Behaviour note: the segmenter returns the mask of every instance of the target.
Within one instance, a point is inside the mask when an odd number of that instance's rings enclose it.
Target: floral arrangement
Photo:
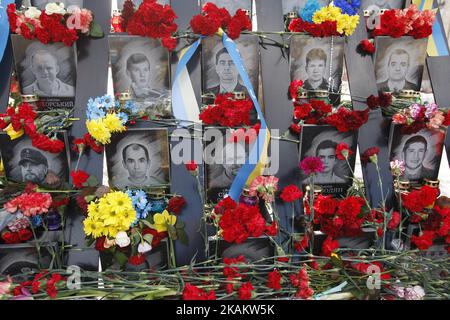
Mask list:
[[[438,105],[434,103],[427,103],[423,104],[415,103],[410,106],[401,110],[392,116],[392,121],[393,123],[402,125],[401,131],[406,134],[412,134],[416,133],[422,129],[427,128],[432,130],[436,130],[450,125],[450,112],[447,110],[440,110]]]
[[[245,125],[250,125],[250,113],[253,108],[253,104],[251,100],[247,98],[242,100],[234,99],[234,96],[231,92],[226,94],[221,94],[217,95],[213,105],[209,105],[202,108],[199,117],[203,124],[208,125],[217,125],[227,127],[235,127]]]
[[[220,229],[218,233],[225,241],[232,243],[241,243],[245,241],[250,237],[260,237],[264,235],[273,236],[277,235],[277,225],[274,221],[270,226],[266,222],[257,206],[251,206],[241,203],[237,203],[228,197],[216,204],[213,213],[215,223]]]
[[[43,11],[41,11],[35,7],[28,7],[22,10],[17,10],[15,4],[9,4],[7,10],[11,32],[21,35],[25,38],[32,40],[36,39],[45,44],[62,42],[65,46],[72,46],[78,39],[80,34],[96,38],[104,37],[100,26],[94,20],[93,13],[89,10],[80,8],[76,6],[71,6],[66,9],[63,3],[48,3]]]
[[[177,44],[177,40],[173,35],[177,32],[178,26],[174,21],[177,17],[170,5],[162,5],[156,2],[156,0],[144,0],[137,9],[131,0],[127,0],[124,4],[123,12],[119,22],[115,28],[117,32],[127,32],[131,35],[136,35],[160,40],[163,46],[170,51],[174,50]]]
[[[359,15],[356,13],[360,6],[360,1],[335,1],[327,6],[321,7],[318,5],[317,0],[308,0],[305,6],[300,12],[300,17],[292,20],[287,28],[292,32],[298,32],[307,33],[315,37],[344,36],[349,36],[353,34],[359,22]]]
[[[96,142],[102,145],[110,143],[111,135],[114,133],[127,131],[125,125],[129,122],[131,125],[137,119],[143,118],[138,114],[136,104],[132,101],[128,101],[122,105],[111,96],[106,95],[98,98],[88,100],[86,115],[87,115],[86,126],[89,134]]]
[[[57,109],[42,111],[36,111],[27,103],[21,102],[21,99],[16,99],[13,104],[9,105],[5,113],[0,114],[0,129],[7,133],[11,140],[17,139],[26,134],[31,140],[33,146],[39,149],[53,153],[59,153],[64,150],[64,142],[57,138],[58,131],[70,127],[75,119],[72,118],[73,110],[61,109]]]
[[[405,9],[391,9],[383,12],[380,17],[380,24],[372,32],[372,36],[389,36],[394,38],[398,38],[402,36],[411,36],[416,39],[425,38],[432,34],[432,26],[435,20],[435,12],[432,10],[426,10],[420,11],[415,4]]]
[[[205,36],[211,36],[217,33],[221,29],[226,30],[227,35],[232,39],[236,39],[240,37],[241,32],[246,30],[251,31],[252,27],[251,21],[245,10],[239,9],[236,12],[232,17],[226,8],[219,8],[214,3],[208,2],[203,5],[201,14],[195,16],[191,19],[190,23],[193,33]]]
[[[164,204],[152,202],[147,194],[141,190],[111,191],[105,188],[99,192],[105,194],[87,204],[87,218],[83,221],[85,234],[91,241],[95,241],[95,248],[99,251],[110,251],[122,268],[126,262],[135,265],[145,264],[145,254],[158,246],[163,239],[168,238],[170,242],[178,239],[183,243],[187,243],[187,237],[184,231],[184,223],[176,218],[185,203],[184,198],[177,196],[173,197],[168,201],[164,200]],[[173,248],[171,244],[171,265],[175,265]]]

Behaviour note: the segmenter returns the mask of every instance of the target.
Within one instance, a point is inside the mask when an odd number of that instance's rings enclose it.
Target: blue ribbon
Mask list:
[[[7,43],[9,36],[9,23],[7,13],[6,11],[9,4],[14,2],[14,0],[0,0],[0,62],[2,61],[4,53]]]

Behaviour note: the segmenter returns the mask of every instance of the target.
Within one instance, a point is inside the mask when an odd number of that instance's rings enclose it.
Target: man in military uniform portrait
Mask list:
[[[21,151],[20,156],[19,165],[21,169],[22,178],[22,182],[29,182],[37,184],[43,184],[48,173],[48,163],[47,159],[40,151],[30,148],[26,148]]]
[[[35,81],[23,89],[23,94],[35,94],[41,97],[73,97],[75,94],[75,88],[69,84],[65,83],[58,78],[60,68],[58,60],[50,51],[43,49],[39,49],[34,52],[30,60],[31,66],[31,73],[34,75]]]

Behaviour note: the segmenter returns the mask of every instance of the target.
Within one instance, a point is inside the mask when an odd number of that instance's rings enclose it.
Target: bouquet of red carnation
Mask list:
[[[12,140],[19,138],[24,134],[30,137],[33,146],[39,149],[53,153],[59,153],[64,150],[64,142],[56,138],[57,131],[70,127],[72,123],[72,110],[62,109],[57,109],[46,111],[40,111],[39,114],[27,103],[21,103],[16,100],[15,104],[9,106],[4,114],[0,114],[0,128],[8,134]]]
[[[48,3],[43,11],[41,11],[34,7],[29,7],[22,10],[17,10],[15,4],[9,4],[7,10],[11,31],[16,34],[22,35],[24,38],[32,40],[36,39],[45,44],[62,42],[67,46],[72,46],[74,42],[78,40],[80,34],[97,38],[103,37],[103,32],[98,24],[93,19],[93,13],[89,10],[80,8],[75,6],[70,6],[67,10],[62,3]]]
[[[174,50],[177,44],[177,40],[172,36],[177,32],[178,26],[174,21],[177,17],[175,13],[170,5],[162,5],[156,2],[156,0],[144,0],[137,10],[134,12],[134,6],[127,1],[124,6],[124,10],[125,10],[122,22],[122,26],[129,34],[152,38],[161,40],[162,45],[170,51]]]
[[[245,10],[238,9],[233,17],[230,14],[226,8],[218,8],[215,4],[208,2],[203,6],[201,14],[195,16],[191,19],[190,24],[193,32],[205,36],[211,36],[217,33],[220,28],[227,31],[228,36],[232,39],[237,39],[240,35],[241,32],[246,30],[251,31],[252,27],[250,18]]]
[[[410,7],[403,9],[396,9],[386,10],[380,17],[380,25],[372,31],[372,36],[390,36],[394,38],[398,38],[402,36],[411,36],[416,39],[425,38],[432,34],[432,28],[435,18],[435,12],[428,10],[419,11],[416,5],[411,5]]]
[[[202,109],[198,118],[206,125],[217,125],[227,127],[235,127],[245,125],[250,125],[250,113],[253,108],[253,104],[250,99],[236,100],[233,94],[229,93],[225,94],[221,94],[217,95],[213,105],[209,105]]]
[[[218,203],[214,210],[215,214],[215,218],[221,230],[221,235],[225,241],[232,243],[241,243],[245,241],[250,237],[259,237],[265,234],[272,236],[276,235],[277,229],[275,221],[271,225],[267,225],[258,207],[259,206],[250,206],[243,204],[238,204],[229,198],[227,198]]]
[[[312,23],[305,21],[300,18],[297,18],[292,20],[288,28],[292,32],[307,33],[314,37],[325,37],[338,36],[341,34],[337,30],[337,21],[325,21],[321,23]]]

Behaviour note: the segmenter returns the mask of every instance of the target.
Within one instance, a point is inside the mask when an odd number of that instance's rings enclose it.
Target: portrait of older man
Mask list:
[[[242,144],[236,143],[227,143],[223,149],[222,154],[222,164],[218,164],[218,163],[210,165],[208,169],[208,188],[229,188],[240,169],[245,162],[246,158],[246,153],[245,148]]]
[[[403,8],[404,2],[404,0],[362,0],[361,3],[362,3],[362,7],[365,11],[370,5],[374,5],[381,9],[396,9]]]
[[[339,161],[336,156],[337,143],[333,141],[329,140],[324,140],[317,146],[316,153],[316,157],[318,157],[322,160],[323,166],[323,170],[321,173],[317,173],[315,177],[314,182],[320,184],[330,184],[345,183],[346,181],[342,178],[337,175],[335,171],[336,165]]]
[[[401,90],[420,90],[419,86],[406,80],[410,67],[410,55],[405,49],[398,48],[393,51],[389,56],[386,67],[388,78],[385,82],[377,83],[378,90],[384,92],[397,92]]]
[[[231,57],[225,48],[223,48],[217,52],[215,56],[215,71],[219,79],[219,85],[211,87],[206,90],[207,93],[212,93],[216,94],[232,92],[246,92],[246,88],[239,83],[239,74],[237,69]]]
[[[75,94],[75,88],[69,84],[65,83],[58,78],[60,68],[58,60],[50,51],[43,49],[39,49],[34,52],[30,60],[31,72],[36,80],[28,86],[23,88],[23,94],[35,94],[41,97],[73,97]]]
[[[156,185],[160,185],[166,183],[165,181],[158,177],[149,174],[149,170],[151,165],[151,161],[147,147],[139,143],[132,143],[123,148],[122,153],[122,162],[123,168],[126,172],[125,174],[120,176],[114,183],[115,186],[120,187],[146,187]]]
[[[307,75],[307,79],[304,81],[303,88],[307,90],[324,90],[328,91],[329,86],[328,82],[325,78],[326,70],[327,59],[327,55],[323,49],[319,48],[314,48],[309,51],[306,56],[306,63],[305,67]]]
[[[29,182],[37,184],[41,184],[44,182],[47,175],[49,171],[47,158],[39,151],[35,149],[29,148],[25,148],[21,150],[19,164],[21,170],[22,178],[22,182]]]
[[[416,135],[408,139],[405,143],[402,152],[403,158],[405,165],[405,174],[408,179],[412,181],[417,181],[424,178],[432,178],[434,174],[434,170],[431,169],[424,166],[423,163],[427,155],[428,148],[428,144],[426,139],[420,135]]]

